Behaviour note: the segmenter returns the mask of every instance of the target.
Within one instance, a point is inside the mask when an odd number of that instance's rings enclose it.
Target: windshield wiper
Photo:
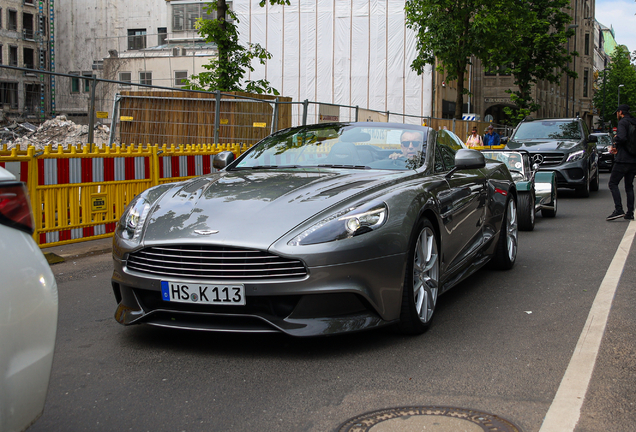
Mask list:
[[[301,166],[297,165],[258,165],[256,166],[252,166],[236,167],[235,169],[243,170],[254,169],[280,169],[297,168],[301,168]]]
[[[315,166],[321,168],[338,168],[359,169],[371,169],[370,167],[362,165],[350,165],[330,164],[319,164]]]

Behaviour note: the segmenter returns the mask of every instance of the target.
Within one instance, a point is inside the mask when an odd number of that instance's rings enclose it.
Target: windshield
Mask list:
[[[601,146],[603,147],[612,145],[612,139],[607,135],[598,135],[598,142],[597,146]]]
[[[518,127],[512,139],[515,140],[540,139],[581,139],[581,132],[578,123],[575,121],[536,121],[521,123]]]
[[[518,180],[523,177],[525,168],[523,162],[523,158],[522,154],[518,152],[502,151],[482,151],[484,157],[502,162],[507,166],[512,175],[514,180]]]
[[[409,127],[394,127],[385,124],[373,125],[326,124],[292,128],[272,135],[261,141],[238,161],[231,169],[307,168],[311,167],[330,168],[406,170],[419,168],[425,160],[427,128]]]

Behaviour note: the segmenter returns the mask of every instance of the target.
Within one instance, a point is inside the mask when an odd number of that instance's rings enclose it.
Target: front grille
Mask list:
[[[301,261],[285,258],[263,251],[220,246],[198,245],[176,245],[151,247],[140,250],[129,255],[127,262],[128,269],[141,273],[164,278],[171,278],[182,277],[190,279],[240,281],[254,281],[266,279],[293,279],[302,278],[307,275],[307,269]]]
[[[541,166],[554,166],[559,165],[563,162],[564,156],[562,153],[539,153],[543,158],[543,163],[542,161]],[[536,160],[533,156],[533,161],[537,161]]]

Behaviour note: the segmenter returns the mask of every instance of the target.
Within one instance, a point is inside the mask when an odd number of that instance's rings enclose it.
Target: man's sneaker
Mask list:
[[[632,212],[627,212],[624,217],[624,219],[629,220],[634,220],[634,213]]]
[[[624,217],[626,217],[624,211],[613,210],[615,211],[605,219],[608,221],[609,221],[617,219]],[[633,214],[632,217],[633,219]]]

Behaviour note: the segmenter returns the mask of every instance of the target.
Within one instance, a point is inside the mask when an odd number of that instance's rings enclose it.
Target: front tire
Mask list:
[[[585,184],[582,186],[577,187],[575,190],[576,196],[580,198],[586,198],[590,196],[590,181],[591,173],[588,171],[587,175],[585,179]]]
[[[491,261],[491,267],[495,269],[504,270],[512,269],[516,260],[518,243],[518,233],[516,205],[514,197],[510,197],[506,205],[506,209],[503,216],[502,224],[497,242],[495,253]]]
[[[416,236],[412,239],[409,253],[403,290],[403,296],[399,327],[402,333],[415,335],[423,333],[429,328],[433,317],[439,291],[439,251],[435,228],[428,219],[424,219],[418,223],[415,230]]]
[[[518,224],[519,230],[526,231],[532,231],[535,226],[535,202],[534,195],[531,191],[527,193],[519,193],[518,212]]]
[[[595,171],[595,175],[593,180],[590,184],[590,191],[598,191],[599,189],[600,178],[599,177],[599,171],[598,164]]]

